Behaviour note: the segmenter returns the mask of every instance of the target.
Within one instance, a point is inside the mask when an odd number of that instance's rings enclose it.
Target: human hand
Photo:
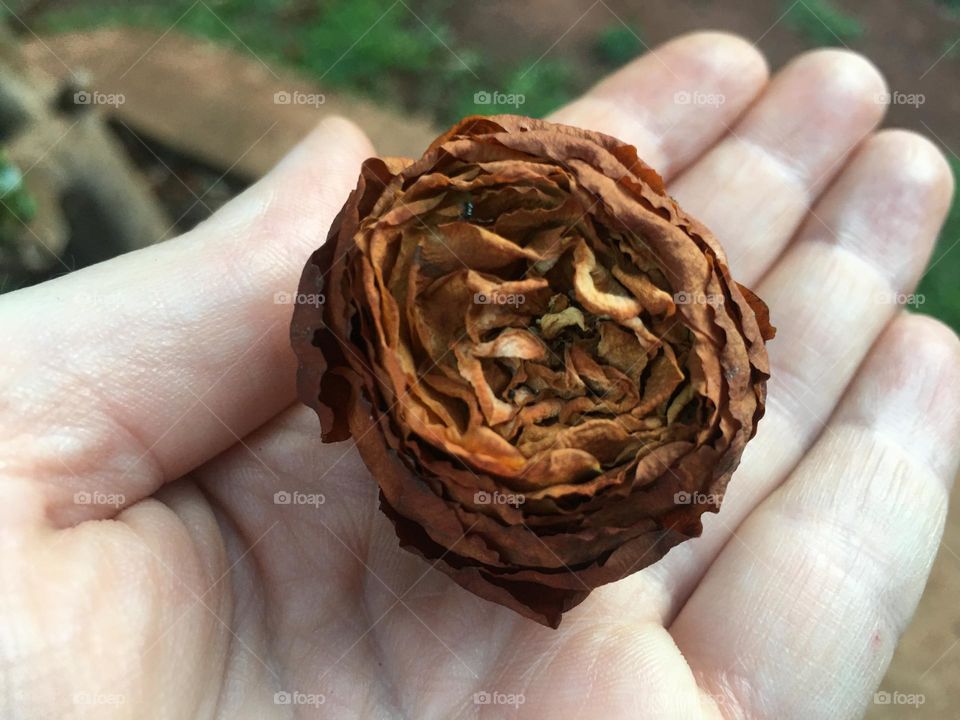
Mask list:
[[[772,370],[767,411],[717,515],[705,515],[703,536],[674,548],[659,564],[594,592],[552,631],[471,595],[398,546],[390,523],[377,511],[377,488],[350,443],[321,446],[316,417],[294,399],[295,362],[287,338],[290,308],[276,299],[295,290],[300,270],[354,185],[360,161],[374,152],[355,126],[328,119],[268,176],[201,226],[180,238],[0,298],[3,344],[0,458],[0,715],[33,718],[373,717],[846,718],[861,715],[920,596],[941,534],[949,488],[960,461],[960,343],[934,320],[906,314],[890,298],[911,291],[925,265],[953,190],[949,168],[931,143],[905,131],[872,132],[882,116],[883,81],[869,63],[847,52],[820,51],[799,57],[768,83],[763,61],[751,45],[730,36],[708,33],[681,37],[631,64],[552,118],[614,135],[635,145],[684,208],[712,229],[727,250],[734,277],[768,301],[779,335],[769,346]]]

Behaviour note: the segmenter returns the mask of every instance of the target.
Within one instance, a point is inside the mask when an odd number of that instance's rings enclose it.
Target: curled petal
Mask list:
[[[467,117],[436,140],[419,160],[372,158],[363,164],[355,190],[303,271],[299,297],[326,297],[324,305],[296,305],[291,330],[301,400],[317,409],[326,443],[353,438],[380,491],[382,511],[393,521],[401,546],[426,558],[468,590],[552,628],[596,586],[618,580],[659,560],[673,546],[700,534],[702,513],[716,512],[739,458],[763,414],[768,366],[765,344],[775,334],[764,302],[732,279],[718,241],[669,197],[658,174],[638,158],[635,148],[599,133],[517,116]]]

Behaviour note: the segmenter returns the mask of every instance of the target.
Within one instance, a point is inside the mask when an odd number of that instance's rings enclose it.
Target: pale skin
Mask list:
[[[0,716],[26,718],[477,718],[857,718],[865,711],[918,601],[935,555],[960,454],[960,342],[937,321],[908,314],[889,296],[911,291],[923,271],[952,194],[949,167],[932,143],[910,132],[875,129],[883,114],[881,75],[866,60],[843,50],[802,55],[769,80],[764,60],[747,41],[711,32],[679,38],[632,63],[553,117],[633,142],[685,208],[712,228],[727,250],[734,276],[768,301],[779,334],[770,346],[769,406],[718,515],[706,516],[703,536],[673,550],[662,562],[595,592],[553,631],[470,595],[424,561],[398,549],[391,526],[377,510],[376,486],[351,444],[321,445],[317,417],[294,399],[295,359],[287,343],[290,306],[273,302],[275,293],[295,290],[301,268],[355,182],[360,161],[376,151],[351,123],[327,119],[271,174],[204,224],[182,237],[0,299],[3,344],[0,455]],[[274,504],[279,490],[324,494],[320,506]],[[479,691],[523,696],[520,706],[473,703]],[[274,703],[277,691],[303,692],[294,706]]]

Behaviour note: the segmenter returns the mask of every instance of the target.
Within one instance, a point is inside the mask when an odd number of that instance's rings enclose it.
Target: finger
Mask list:
[[[601,82],[584,96],[554,113],[551,120],[606,133],[636,146],[640,157],[665,177],[670,177],[712,145],[749,105],[766,84],[768,72],[764,58],[754,46],[740,37],[720,32],[699,32],[682,36],[652,50]]]
[[[815,209],[793,245],[758,287],[758,293],[771,304],[771,319],[778,327],[777,337],[768,345],[771,367],[766,413],[727,490],[719,514],[705,514],[703,536],[674,548],[666,557],[623,588],[611,588],[627,607],[638,582],[654,586],[644,592],[659,602],[665,622],[672,617],[740,523],[755,506],[784,479],[816,437],[874,341],[897,310],[896,299],[915,284],[930,253],[952,195],[952,175],[940,152],[927,140],[905,131],[884,131],[866,142]]]
[[[819,193],[841,169],[859,142],[880,122],[886,106],[878,100],[885,91],[885,83],[876,68],[861,56],[847,51],[821,50],[800,56],[776,75],[754,107],[743,117],[730,134],[672,184],[670,190],[686,210],[710,227],[724,246],[735,278],[751,286],[781,253]]]
[[[927,578],[943,528],[949,489],[960,461],[960,344],[950,331],[932,319],[902,314],[881,337],[823,436],[783,488],[764,502],[738,531],[736,539],[724,550],[670,629],[701,682],[710,692],[727,694],[742,711],[742,716],[860,718],[891,657],[897,640],[914,611]]]
[[[174,479],[235,442],[294,400],[294,359],[287,343],[290,305],[277,303],[277,294],[294,292],[306,256],[321,242],[332,219],[355,183],[360,161],[372,152],[365,136],[349,122],[335,118],[326,120],[264,180],[234,200],[207,222],[181,237],[4,297],[0,303],[0,323],[8,346],[0,376],[7,391],[0,407],[0,425],[9,429],[0,446],[8,477],[29,481],[43,493],[36,507],[60,524],[107,515],[153,492],[164,480]],[[88,491],[92,504],[77,506],[74,496]],[[93,490],[110,498],[105,504],[95,503]]]

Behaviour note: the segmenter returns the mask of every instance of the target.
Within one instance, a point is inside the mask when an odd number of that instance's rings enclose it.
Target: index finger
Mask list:
[[[5,392],[0,408],[0,426],[8,429],[0,454],[20,505],[61,525],[115,513],[118,504],[75,504],[75,493],[97,491],[121,498],[123,507],[151,494],[166,480],[175,479],[237,441],[295,400],[294,359],[288,340],[290,307],[286,299],[295,289],[305,258],[324,239],[328,226],[355,183],[360,162],[373,151],[365,137],[352,123],[334,117],[325,121],[267,177],[188,234],[1,298],[0,321],[7,348],[0,375]]]
[[[552,114],[551,120],[609,134],[636,147],[640,158],[668,179],[698,157],[723,136],[765,87],[769,74],[765,59],[756,47],[741,37],[721,32],[698,32],[679,37],[651,50],[602,81],[583,96]]]

